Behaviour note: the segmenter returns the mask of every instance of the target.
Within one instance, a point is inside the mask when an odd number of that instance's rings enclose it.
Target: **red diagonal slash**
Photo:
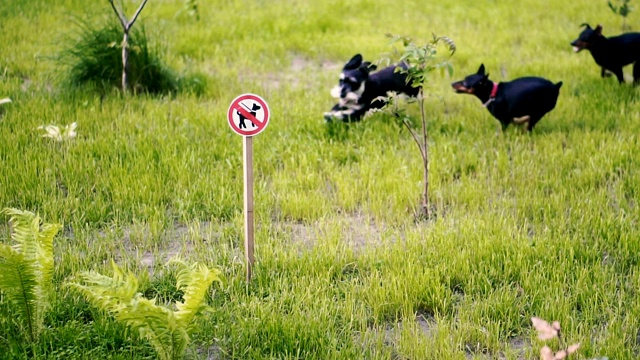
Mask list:
[[[240,102],[235,106],[235,110],[241,113],[245,118],[249,120],[255,124],[259,127],[264,123],[255,117],[249,112],[242,107],[239,106]]]

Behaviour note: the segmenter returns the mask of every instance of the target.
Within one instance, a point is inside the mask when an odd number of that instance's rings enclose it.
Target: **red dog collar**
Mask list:
[[[484,103],[483,106],[487,106],[494,100],[497,93],[498,88],[498,84],[497,82],[493,82],[493,87],[491,92],[490,97],[487,102]]]
[[[490,97],[491,98],[495,98],[495,97],[497,93],[498,87],[498,83],[494,82],[493,81],[493,86],[492,91]]]

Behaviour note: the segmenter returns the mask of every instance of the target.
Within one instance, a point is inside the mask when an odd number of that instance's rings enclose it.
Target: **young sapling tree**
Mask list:
[[[127,92],[128,86],[127,74],[129,65],[129,34],[130,30],[137,19],[140,13],[146,4],[147,0],[143,0],[141,4],[135,13],[131,20],[127,20],[126,16],[124,15],[124,11],[119,11],[114,4],[113,0],[108,0],[112,8],[118,17],[122,25],[124,34],[122,44],[122,62],[123,66],[122,81],[122,90],[125,94]]]
[[[438,71],[442,74],[446,72],[452,77],[454,67],[447,61],[456,51],[455,43],[449,37],[433,35],[432,39],[423,45],[416,45],[411,38],[394,35],[388,35],[391,39],[391,44],[401,42],[402,50],[395,49],[391,55],[395,58],[399,56],[399,63],[403,62],[407,65],[406,69],[398,66],[395,71],[406,73],[408,82],[413,86],[420,89],[415,101],[419,103],[420,121],[417,125],[411,116],[399,108],[397,95],[391,94],[383,99],[388,103],[387,110],[407,128],[419,149],[423,166],[423,186],[422,197],[419,215],[427,219],[431,218],[431,211],[429,197],[429,155],[427,125],[427,115],[425,109],[425,99],[434,96],[427,90],[434,71]],[[443,44],[450,55],[444,58],[438,54],[438,47]],[[382,58],[380,62],[389,61],[389,58]]]

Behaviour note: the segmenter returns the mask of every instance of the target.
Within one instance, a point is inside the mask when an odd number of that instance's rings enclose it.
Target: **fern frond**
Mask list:
[[[23,254],[26,259],[31,260],[35,260],[37,251],[37,238],[39,230],[39,224],[40,220],[34,213],[27,211],[23,211],[12,208],[5,208],[1,213],[10,217],[9,222],[11,225],[11,238],[15,244],[11,247],[19,253]]]
[[[12,208],[4,208],[2,213],[11,217],[9,221],[12,227],[11,238],[15,244],[11,248],[24,255],[25,259],[34,263],[39,289],[44,300],[49,296],[53,275],[54,262],[53,253],[53,240],[61,228],[60,224],[52,224],[46,223],[41,225],[42,219],[37,215],[28,211],[24,211]],[[42,304],[49,304],[45,300]]]
[[[178,289],[183,291],[183,302],[176,302],[176,319],[180,322],[182,326],[187,327],[191,324],[193,317],[197,315],[204,307],[204,298],[209,288],[214,281],[221,282],[220,271],[216,269],[208,269],[205,265],[194,263],[189,266],[178,260],[174,260],[172,262],[178,264],[179,268],[177,275],[177,281],[176,285]]]
[[[125,274],[112,260],[112,267],[114,274],[112,277],[102,275],[94,271],[83,272],[79,274],[81,282],[71,282],[67,283],[68,286],[75,289],[87,298],[87,300],[95,306],[109,312],[117,313],[127,305],[136,294],[138,290],[138,282],[133,274]]]
[[[175,354],[183,354],[189,339],[185,329],[181,329],[173,311],[165,307],[156,304],[156,299],[145,299],[138,290],[138,281],[132,273],[126,273],[112,260],[113,277],[109,277],[95,272],[84,272],[79,275],[81,282],[71,282],[67,285],[78,291],[91,303],[95,306],[110,313],[118,321],[124,324],[132,330],[138,332],[142,338],[147,339],[156,351],[159,359],[170,360],[181,358]]]
[[[24,255],[6,245],[0,244],[0,288],[4,293],[7,300],[12,303],[17,313],[17,317],[21,319],[31,341],[35,341],[39,332],[41,325],[41,311],[39,311],[39,300],[37,288],[38,284],[33,263],[25,259]]]
[[[36,255],[36,263],[39,264],[39,269],[41,273],[41,286],[44,288],[48,287],[52,284],[54,265],[53,241],[58,232],[61,230],[62,226],[58,224],[52,224],[46,223],[41,226],[41,229],[37,236],[37,241],[39,245]],[[36,221],[40,222],[39,217]]]
[[[155,299],[145,299],[139,292],[135,298],[130,300],[129,306],[119,311],[113,315],[117,320],[122,322],[133,330],[138,331],[141,337],[146,338],[156,350],[160,359],[165,360],[171,360],[176,358],[173,354],[178,351],[181,355],[186,348],[188,337],[186,339],[175,333],[180,331],[175,320],[173,312],[166,308],[157,305]]]
[[[156,304],[156,299],[145,299],[138,290],[138,281],[132,273],[125,273],[112,260],[112,265],[114,276],[110,277],[94,272],[84,272],[79,275],[80,281],[66,284],[81,293],[95,306],[109,312],[119,321],[149,341],[156,351],[159,359],[164,360],[173,360],[182,358],[190,339],[189,334],[193,317],[204,308],[203,301],[207,290],[213,281],[220,281],[218,270],[211,270],[203,265],[194,264],[189,266],[179,261],[173,261],[181,266],[177,275],[178,289],[183,291],[184,302],[176,304],[177,311],[173,311],[167,307]]]
[[[53,239],[62,226],[55,224],[42,223],[41,218],[32,212],[9,208],[5,208],[0,213],[10,217],[12,246],[2,245],[0,253],[0,288],[17,308],[18,318],[22,320],[31,340],[34,342],[42,328],[43,314],[50,305],[50,301],[54,265],[53,250]]]

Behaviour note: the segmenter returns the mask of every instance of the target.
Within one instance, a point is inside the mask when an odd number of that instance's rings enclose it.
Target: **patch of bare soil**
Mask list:
[[[251,79],[256,79],[264,85],[264,87],[272,91],[276,91],[282,88],[284,83],[295,88],[303,88],[316,86],[312,82],[308,82],[308,78],[318,73],[331,72],[336,72],[336,77],[341,65],[335,62],[324,60],[310,59],[302,55],[294,54],[290,64],[287,68],[282,69],[282,71],[277,73],[259,74],[250,74]]]
[[[325,238],[335,232],[337,226],[342,236],[341,240],[355,250],[378,246],[382,245],[386,241],[395,241],[396,239],[386,236],[387,227],[383,224],[376,223],[373,219],[361,213],[350,213],[328,223],[324,222],[322,227],[315,223],[310,224],[298,222],[282,222],[276,225],[286,233],[290,234],[291,240],[294,244],[302,245],[300,250],[310,249],[319,244]]]
[[[401,335],[403,328],[407,326],[416,327],[426,337],[433,337],[437,335],[438,329],[438,324],[436,319],[431,315],[418,312],[414,319],[407,319],[398,321],[394,323],[387,323],[384,327],[371,329],[375,332],[381,333],[384,337],[384,344],[394,349],[396,340]],[[483,348],[481,344],[472,345],[468,344],[465,347],[465,359],[483,359],[492,360],[501,359],[499,360],[507,359],[507,355],[501,352],[495,353]],[[506,345],[511,349],[510,355],[516,354],[518,360],[525,360],[526,352],[531,346],[530,342],[523,338],[513,338],[508,341]],[[397,358],[404,358],[404,357],[397,353]]]
[[[178,224],[155,235],[147,224],[137,224],[118,230],[118,234],[107,234],[103,232],[99,236],[117,239],[120,246],[115,255],[116,260],[126,257],[133,258],[152,275],[154,269],[165,264],[171,259],[176,257],[185,259],[196,250],[196,245],[203,243],[215,244],[223,237],[224,227],[233,225],[216,225],[208,222],[189,225]],[[238,249],[238,254],[242,253],[242,249]]]

